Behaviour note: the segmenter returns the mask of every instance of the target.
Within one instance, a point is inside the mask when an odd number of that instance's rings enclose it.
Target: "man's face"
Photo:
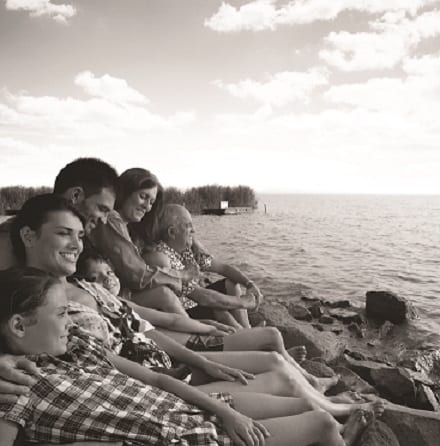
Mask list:
[[[80,203],[78,203],[78,211],[86,218],[85,230],[88,235],[100,222],[104,224],[106,223],[109,212],[113,209],[115,201],[115,194],[113,190],[109,188],[103,188],[100,192],[89,196]]]

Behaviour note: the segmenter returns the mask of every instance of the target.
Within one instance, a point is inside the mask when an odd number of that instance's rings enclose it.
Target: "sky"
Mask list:
[[[260,193],[363,193],[440,194],[440,0],[127,0],[0,0],[0,187],[19,184],[27,186],[52,185],[56,174],[65,164],[82,155],[102,158],[121,172],[130,167],[144,167],[156,174],[164,185],[183,189],[207,184],[248,185]]]

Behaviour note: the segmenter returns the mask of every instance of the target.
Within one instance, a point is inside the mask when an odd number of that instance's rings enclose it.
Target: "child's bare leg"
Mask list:
[[[233,327],[237,330],[242,330],[244,327],[239,323],[230,310],[213,310],[214,319],[222,323]]]
[[[288,352],[285,348],[282,336],[278,329],[274,327],[257,327],[249,330],[242,330],[239,332],[225,337],[224,344],[224,349],[228,351],[255,350],[275,351],[282,355],[285,360],[293,367],[300,371],[301,373],[313,387],[323,393],[329,388],[336,384],[339,379],[338,376],[327,378],[319,378],[312,375],[302,368]]]

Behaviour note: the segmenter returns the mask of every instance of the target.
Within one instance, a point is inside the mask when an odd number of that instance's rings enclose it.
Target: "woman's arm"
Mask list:
[[[17,436],[18,432],[18,426],[13,423],[4,420],[0,420],[0,446],[13,446]]]
[[[176,313],[169,313],[137,305],[133,302],[124,299],[120,299],[123,300],[138,313],[140,317],[146,320],[155,326],[168,329],[168,330],[186,333],[197,334],[209,334],[223,336],[231,333],[230,331],[222,330],[218,327],[200,322],[194,319],[189,318]]]

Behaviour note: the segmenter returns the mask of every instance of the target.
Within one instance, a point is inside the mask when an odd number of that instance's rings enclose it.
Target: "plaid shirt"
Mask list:
[[[78,332],[71,335],[67,353],[61,357],[55,357],[44,354],[31,357],[40,368],[42,376],[30,389],[30,395],[21,395],[15,403],[0,403],[0,418],[18,425],[22,427],[26,441],[56,443],[86,441],[122,441],[127,446],[144,446],[150,444],[168,446],[174,444],[182,446],[198,446],[231,445],[232,442],[221,429],[218,418],[184,401],[173,394],[137,381],[117,371],[106,359],[104,348],[91,337]],[[229,394],[212,394],[211,396],[229,403],[233,400]]]
[[[199,253],[196,257],[190,247],[186,249],[181,253],[176,251],[163,241],[161,241],[153,248],[158,252],[165,254],[169,260],[171,269],[178,271],[184,270],[187,265],[197,265],[202,272],[210,269],[213,258],[210,254],[204,253]],[[184,309],[189,309],[198,305],[196,302],[188,297],[193,290],[200,286],[200,279],[196,279],[189,282],[182,282],[182,290],[178,295]]]

